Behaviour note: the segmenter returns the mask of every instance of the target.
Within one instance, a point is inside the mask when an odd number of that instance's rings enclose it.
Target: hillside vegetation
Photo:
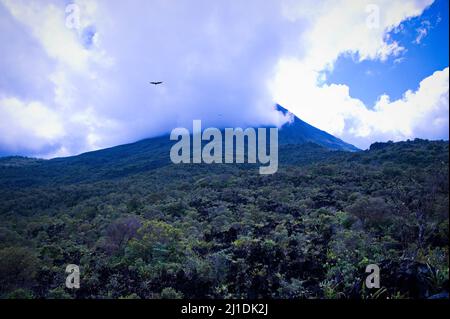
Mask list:
[[[444,292],[448,284],[449,158],[448,142],[418,140],[398,143],[375,143],[369,151],[353,152],[330,151],[314,144],[284,145],[280,148],[280,167],[277,173],[269,176],[259,175],[256,167],[251,165],[173,165],[168,162],[168,145],[157,139],[151,143],[135,144],[69,158],[49,161],[14,157],[0,159],[0,298],[424,298]],[[365,267],[372,262],[380,266],[382,288],[373,290],[364,289]],[[78,264],[81,271],[81,288],[76,290],[65,289],[66,264]]]

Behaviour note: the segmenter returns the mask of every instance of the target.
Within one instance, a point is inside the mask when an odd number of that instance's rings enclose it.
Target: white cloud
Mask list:
[[[400,100],[391,101],[387,95],[381,96],[373,109],[368,108],[361,100],[350,97],[348,86],[339,84],[321,84],[316,81],[319,77],[318,73],[307,69],[300,61],[282,61],[275,83],[277,88],[278,99],[282,105],[286,105],[294,113],[306,121],[326,131],[360,147],[365,148],[375,141],[402,140],[418,137],[431,139],[448,138],[449,90],[449,84],[448,80],[449,72],[448,67],[441,71],[436,72],[422,81],[417,92],[407,91]]]
[[[2,0],[4,7],[15,20],[16,25],[8,27],[13,31],[25,27],[42,48],[46,56],[52,59],[54,65],[49,72],[41,75],[52,88],[52,93],[41,102],[58,115],[67,132],[61,142],[67,152],[71,154],[132,141],[170,131],[173,127],[192,125],[192,118],[201,118],[206,125],[222,126],[228,124],[244,126],[261,123],[279,123],[283,119],[271,108],[274,102],[267,88],[267,81],[284,47],[284,30],[300,24],[286,22],[280,14],[281,7],[277,1],[254,1],[223,3],[199,0],[195,2],[182,0],[175,3],[152,1],[76,1],[80,15],[80,29],[66,28],[65,6],[61,2],[21,1]],[[13,96],[24,103],[29,97],[0,91],[0,95],[8,98]],[[165,85],[155,87],[148,85],[151,80],[163,80]],[[27,78],[34,71],[29,69],[19,78]],[[14,50],[26,50],[30,43],[25,43]],[[19,126],[9,123],[10,129],[19,130]],[[0,78],[8,78],[9,74],[3,74]],[[8,73],[17,73],[15,68]],[[26,148],[23,152],[34,151]],[[252,14],[257,8],[258,14]]]
[[[423,38],[425,38],[428,33],[429,28],[421,27],[416,30],[417,31],[417,35],[414,41],[413,42],[417,44],[420,44]]]
[[[420,134],[432,136],[436,133],[420,126],[420,119],[410,116],[400,131],[393,131],[388,124],[377,130],[372,119],[392,112],[387,105],[399,105],[402,110],[419,99],[411,97],[392,102],[381,99],[377,110],[370,111],[362,102],[349,96],[349,88],[343,85],[324,85],[324,70],[332,70],[335,61],[342,54],[352,54],[357,60],[380,59],[398,55],[405,49],[387,37],[387,32],[399,27],[401,21],[420,14],[431,1],[301,1],[232,1],[180,0],[175,3],[164,1],[132,1],[78,0],[80,24],[78,29],[67,28],[65,6],[62,1],[0,0],[0,39],[11,43],[3,49],[8,60],[0,63],[0,100],[5,105],[0,108],[3,131],[14,132],[0,140],[0,150],[43,156],[67,155],[128,142],[168,132],[176,126],[190,126],[192,118],[200,118],[205,125],[222,126],[226,125],[241,126],[275,123],[279,124],[286,120],[271,108],[274,102],[279,103],[310,123],[362,146],[375,139]],[[367,28],[366,4],[376,2],[380,9],[380,28]],[[429,106],[424,110],[419,108],[423,117],[441,123],[440,117],[435,118],[442,108]],[[147,83],[152,80],[163,80],[165,85],[154,87]],[[26,126],[35,120],[43,122],[47,128],[37,129],[38,124]],[[432,97],[446,99],[436,91]],[[423,96],[421,88],[413,96]],[[30,52],[25,61],[22,52]],[[37,118],[39,112],[45,119]]]
[[[2,0],[3,4],[16,19],[28,27],[34,36],[38,39],[49,56],[56,59],[70,66],[75,69],[80,70],[87,68],[87,61],[89,54],[76,39],[76,35],[69,29],[62,26],[60,22],[65,20],[64,10],[54,4],[44,5],[38,2],[29,2],[13,0]]]
[[[387,32],[392,30],[404,20],[421,14],[426,7],[431,4],[433,0],[425,1],[399,1],[381,0],[377,1],[351,0],[325,0],[316,5],[317,1],[290,1],[285,4],[284,11],[287,17],[292,20],[305,19],[309,22],[309,27],[298,44],[307,48],[302,60],[306,64],[313,70],[321,70],[325,67],[331,67],[335,60],[343,53],[355,54],[359,60],[372,59],[384,60],[390,55],[398,55],[403,49],[398,43],[387,38]],[[376,20],[379,25],[371,25],[369,20],[372,14],[380,14]],[[378,10],[372,11],[373,6]]]
[[[364,149],[377,140],[399,140],[416,137],[429,138],[448,138],[448,82],[448,68],[434,74],[421,82],[420,88],[415,92],[408,91],[402,99],[390,102],[388,96],[381,96],[373,109],[366,105],[360,100],[350,96],[348,85],[325,84],[325,70],[331,70],[338,57],[344,54],[350,54],[360,61],[369,59],[382,61],[391,56],[396,56],[404,49],[388,37],[388,32],[398,27],[402,21],[421,14],[432,1],[361,1],[326,1],[320,6],[310,6],[308,11],[300,10],[304,6],[294,2],[286,9],[290,19],[310,18],[310,25],[300,43],[308,48],[303,56],[284,58],[278,63],[278,70],[272,86],[275,99],[302,119]],[[365,9],[367,5],[374,2],[379,7],[379,28],[368,27],[366,23],[367,13]]]
[[[441,71],[438,71],[421,81],[419,88],[415,92],[411,91],[407,91],[401,99],[390,102],[388,96],[382,96],[375,105],[373,112],[372,127],[371,126],[372,135],[387,135],[395,140],[401,140],[418,136],[425,138],[434,139],[442,137],[448,137],[449,87],[449,69],[448,67]]]
[[[51,147],[59,147],[59,141],[64,137],[65,132],[58,115],[47,107],[36,101],[26,103],[14,98],[5,98],[0,100],[0,144],[12,151],[23,149],[28,149],[36,151]],[[11,129],[11,123],[14,123],[13,129]]]

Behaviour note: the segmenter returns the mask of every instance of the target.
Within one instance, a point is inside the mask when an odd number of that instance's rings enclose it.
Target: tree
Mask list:
[[[35,255],[30,249],[23,247],[9,247],[0,250],[0,292],[3,293],[10,291],[16,288],[30,288],[33,284],[35,275],[38,268],[38,261]]]

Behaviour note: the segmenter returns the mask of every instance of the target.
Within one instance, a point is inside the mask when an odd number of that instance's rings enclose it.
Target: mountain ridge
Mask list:
[[[280,136],[280,144],[299,144],[300,141],[304,143],[311,142],[332,150],[353,151],[360,151],[360,149],[324,131],[317,128],[302,120],[278,104],[276,106],[276,110],[282,112],[284,115],[289,114],[293,117],[293,121],[284,124],[280,129],[279,138]]]
[[[47,160],[14,156],[0,158],[0,181],[15,186],[26,186],[39,184],[46,180],[56,183],[74,183],[115,178],[160,168],[171,164],[169,156],[171,147],[177,141],[171,141],[168,134],[156,137],[144,139],[136,142],[84,153],[74,156],[54,158]],[[356,147],[344,142],[333,136],[312,126],[293,115],[292,121],[283,125],[279,131],[279,148],[280,164],[289,164],[295,156],[297,161],[304,162],[323,157],[325,153],[337,151],[357,151]],[[287,110],[277,104],[277,109],[287,115]]]
[[[275,109],[284,114],[290,114],[293,120],[282,125],[279,129],[279,144],[282,145],[292,144],[297,145],[308,143],[313,143],[331,150],[352,151],[360,151],[360,149],[328,133],[313,126],[302,120],[281,106],[277,104]],[[130,151],[140,153],[144,151],[152,150],[153,148],[148,146],[148,142],[161,146],[165,144],[173,145],[175,142],[169,140],[169,134],[165,134],[157,136],[146,138],[133,142],[81,153],[76,155],[64,157],[54,157],[45,161],[59,161],[64,159],[83,158],[89,158],[104,153],[108,155],[119,155],[117,156],[129,155]],[[43,160],[39,158],[24,156],[13,155],[11,156],[0,156],[0,160],[10,158],[33,159],[33,162]]]

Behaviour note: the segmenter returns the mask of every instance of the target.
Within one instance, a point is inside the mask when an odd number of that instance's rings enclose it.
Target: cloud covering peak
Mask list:
[[[344,85],[324,85],[324,70],[331,70],[336,59],[343,54],[354,54],[358,60],[371,59],[382,61],[401,52],[402,46],[387,37],[388,32],[405,20],[421,14],[432,1],[413,1],[407,2],[377,1],[380,11],[379,27],[367,28],[367,2],[311,1],[156,1],[93,1],[81,0],[70,3],[63,1],[23,1],[0,0],[0,42],[9,44],[3,48],[4,56],[0,62],[0,152],[6,154],[23,154],[48,157],[69,155],[128,142],[169,132],[174,127],[191,125],[193,119],[201,119],[206,126],[242,126],[283,123],[287,119],[273,108],[274,103],[279,103],[309,123],[363,147],[378,139],[400,139],[412,137],[442,138],[448,123],[443,117],[448,111],[448,67],[423,80],[418,90],[405,93],[404,99],[390,102],[388,96],[381,96],[376,106],[372,109],[349,95],[349,88]],[[393,114],[403,119],[399,125],[390,124]],[[148,81],[164,81],[163,85],[151,86]],[[423,125],[431,120],[436,126]]]

